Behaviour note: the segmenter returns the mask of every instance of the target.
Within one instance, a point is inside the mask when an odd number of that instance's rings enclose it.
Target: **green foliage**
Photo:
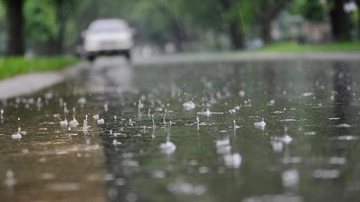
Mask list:
[[[307,0],[303,6],[302,11],[303,9],[303,14],[304,18],[310,21],[315,22],[323,22],[325,18],[326,12],[325,4],[324,6],[320,1],[321,0]]]
[[[313,0],[293,0],[288,10],[290,13],[299,15],[303,16],[306,20],[319,23],[320,22],[324,22],[324,21],[326,17],[329,5],[329,1]]]
[[[45,42],[53,39],[57,36],[58,28],[56,21],[55,11],[51,0],[27,0],[24,8],[25,12],[26,26],[26,32],[27,38],[35,42]]]
[[[44,58],[32,58],[14,57],[10,57],[0,58],[0,79],[2,79],[16,75],[30,72],[43,71],[47,71],[58,70],[69,66],[78,62],[77,58],[66,56],[62,57]]]

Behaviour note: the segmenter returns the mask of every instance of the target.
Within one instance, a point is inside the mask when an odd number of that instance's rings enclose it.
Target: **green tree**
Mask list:
[[[27,43],[28,41],[29,48],[41,54],[53,54],[53,44],[52,44],[56,37],[58,30],[54,9],[51,0],[27,0],[25,7],[26,27]]]
[[[241,15],[240,4],[241,0],[218,0],[221,5],[223,9],[226,14],[226,21],[228,22],[229,28],[229,33],[233,46],[234,49],[244,49],[245,47],[245,43],[243,27],[244,26],[242,22]]]
[[[271,33],[271,27],[272,23],[274,20],[285,6],[290,0],[256,0],[252,2],[252,3],[254,7],[256,17],[259,21],[261,33],[261,37],[264,43],[267,44],[271,43],[273,39],[272,40]]]
[[[326,5],[319,0],[306,0],[303,4],[301,9],[304,17],[305,19],[310,21],[313,22],[322,22],[325,20],[326,10]]]

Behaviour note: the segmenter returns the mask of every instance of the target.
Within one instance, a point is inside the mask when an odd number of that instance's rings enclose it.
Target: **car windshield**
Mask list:
[[[101,21],[96,21],[92,23],[89,27],[89,31],[93,33],[104,32],[113,32],[122,31],[128,29],[128,27],[126,23],[122,21],[118,20],[99,20]]]

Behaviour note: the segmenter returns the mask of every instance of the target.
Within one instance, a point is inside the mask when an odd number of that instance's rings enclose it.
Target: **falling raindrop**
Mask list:
[[[106,102],[104,105],[104,109],[105,113],[108,112],[108,104]]]

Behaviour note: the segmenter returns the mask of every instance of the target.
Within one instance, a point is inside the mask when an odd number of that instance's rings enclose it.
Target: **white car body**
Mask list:
[[[83,48],[87,57],[90,59],[94,59],[96,56],[100,55],[123,54],[129,59],[131,50],[134,45],[133,34],[133,30],[124,20],[116,19],[100,19],[102,20],[97,20],[91,23],[88,28],[83,34],[84,39]]]

